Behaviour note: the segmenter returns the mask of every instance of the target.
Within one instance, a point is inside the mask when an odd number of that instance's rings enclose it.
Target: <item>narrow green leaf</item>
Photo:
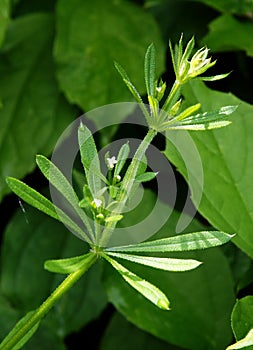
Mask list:
[[[178,124],[173,124],[173,121],[169,121],[163,124],[163,130],[167,129],[176,130],[206,130],[218,128],[228,125],[232,122],[231,121],[225,120],[220,120],[226,117],[231,114],[236,110],[238,106],[225,106],[215,111],[201,113],[191,116],[187,117],[179,122]],[[176,116],[175,121],[178,120]]]
[[[133,85],[124,69],[116,62],[114,62],[115,66],[115,67],[121,76],[124,82],[128,88],[135,99],[140,105],[140,107],[146,119],[148,124],[150,124],[152,120],[151,119],[149,114],[138,91],[134,85]]]
[[[225,349],[227,350],[244,349],[249,347],[247,346],[253,346],[253,329],[251,329],[246,336],[242,339],[236,342],[235,344],[231,345]]]
[[[43,174],[54,187],[64,196],[73,207],[74,209],[78,208],[79,212],[81,210],[78,207],[79,200],[71,185],[67,179],[63,174],[50,160],[45,157],[41,155],[37,155],[36,158],[36,162],[38,166]]]
[[[199,77],[198,79],[202,80],[203,81],[215,81],[223,79],[229,76],[230,75],[230,71],[229,73],[226,73],[213,76],[209,77]]]
[[[44,264],[44,268],[49,271],[51,272],[63,274],[69,274],[83,267],[87,262],[87,259],[89,263],[90,256],[95,254],[91,252],[83,255],[70,258],[63,259],[47,260]]]
[[[215,129],[227,126],[232,123],[230,122],[232,121],[216,121],[212,122],[207,122],[192,124],[186,124],[175,126],[168,127],[163,129],[163,131],[168,130],[186,130],[199,131],[204,130],[202,131]]]
[[[150,108],[152,117],[155,119],[158,119],[159,109],[159,104],[158,100],[154,97],[149,95],[148,98]]]
[[[125,164],[129,154],[130,150],[129,144],[127,143],[125,143],[120,149],[117,158],[117,162],[115,166],[114,175],[115,176],[119,175],[122,169]]]
[[[49,181],[67,200],[72,206],[75,211],[85,225],[88,231],[92,235],[93,233],[88,218],[85,213],[80,207],[78,198],[73,188],[69,182],[60,170],[49,160],[45,157],[41,155],[36,155],[36,161],[38,166],[43,174]]]
[[[141,96],[136,88],[130,80],[126,72],[122,66],[116,62],[114,62],[115,68],[116,68],[118,72],[121,76],[124,82],[130,91],[137,102],[143,104],[143,102]]]
[[[148,48],[145,56],[144,71],[145,80],[147,92],[148,95],[154,97],[155,93],[155,85],[156,77],[155,79],[156,61],[156,57],[155,48],[153,44],[151,44]]]
[[[35,312],[36,311],[30,311],[19,321],[11,331],[4,339],[0,345],[0,350],[4,350],[5,348],[15,350],[22,348],[33,335],[35,333],[39,326],[40,322],[36,323],[28,332],[24,334],[22,338],[13,346],[9,347],[9,343],[19,332],[22,327],[28,322]]]
[[[192,124],[190,123],[199,124],[197,123],[201,124],[205,122],[209,122],[218,121],[222,118],[227,116],[231,114],[236,110],[238,106],[225,106],[219,109],[219,110],[201,113],[194,115],[188,117],[183,120],[181,124]]]
[[[48,215],[57,220],[59,220],[59,219],[55,206],[45,197],[21,181],[14,178],[8,177],[6,181],[11,190],[19,197],[26,202],[34,207]]]
[[[78,130],[78,138],[81,157],[81,160],[85,171],[87,182],[93,196],[95,197],[101,188],[101,178],[104,178],[101,172],[100,167],[100,162],[98,156],[97,149],[91,132],[82,122]],[[105,181],[106,184],[106,180]]]
[[[179,235],[171,237],[153,241],[149,241],[133,245],[109,248],[105,249],[111,252],[117,251],[122,252],[165,252],[186,251],[204,249],[212,247],[222,245],[230,240],[235,236],[223,232],[217,231],[202,231],[198,232]]]
[[[125,280],[128,283],[141,294],[146,298],[149,300],[158,307],[164,310],[169,310],[169,301],[164,293],[158,289],[158,288],[135,274],[127,269],[123,266],[105,254],[101,255],[114,267]]]
[[[11,190],[18,196],[26,202],[44,213],[57,220],[61,222],[67,226],[77,234],[77,236],[84,238],[87,242],[91,243],[91,241],[82,229],[71,219],[59,208],[57,207],[45,197],[21,181],[14,178],[8,177],[6,181]]]
[[[198,110],[199,110],[201,106],[200,103],[198,103],[194,105],[187,108],[181,113],[172,120],[179,121],[180,121],[190,116]]]
[[[169,41],[169,45],[171,57],[174,71],[175,73],[177,70],[177,64],[175,58],[174,52],[171,41]]]
[[[167,271],[185,271],[194,269],[199,266],[201,262],[196,260],[190,259],[183,259],[165,258],[149,257],[132,255],[107,251],[108,255],[116,257],[134,262],[140,264]]]
[[[120,221],[123,217],[123,215],[113,215],[115,216],[110,216],[105,219],[105,222],[115,222]]]
[[[182,61],[183,49],[183,35],[181,35],[179,42],[179,44],[177,45],[175,45],[175,59],[177,63],[177,68],[179,69],[181,61]]]
[[[189,42],[188,42],[183,55],[182,58],[182,62],[183,62],[189,59],[190,56],[195,45],[195,41],[194,37],[192,37]]]
[[[135,180],[138,182],[146,182],[150,181],[155,178],[158,173],[159,172],[146,172],[146,173],[138,175]]]

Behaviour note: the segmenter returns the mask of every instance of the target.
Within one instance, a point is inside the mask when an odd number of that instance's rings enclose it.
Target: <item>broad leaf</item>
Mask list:
[[[253,107],[230,94],[209,90],[201,81],[194,81],[184,89],[184,94],[187,101],[192,104],[196,101],[196,95],[204,110],[213,110],[228,104],[240,106],[231,117],[232,125],[217,131],[209,131],[201,133],[193,132],[186,133],[182,131],[167,132],[167,144],[165,154],[175,165],[189,183],[193,201],[202,215],[218,230],[237,234],[233,240],[240,248],[253,258],[253,242],[252,238],[253,222],[252,180],[253,152],[253,144],[251,135],[253,131],[253,121],[251,117],[253,112]],[[200,166],[203,173],[203,183],[201,183]]]
[[[164,310],[169,310],[169,301],[166,296],[162,291],[152,284],[143,279],[127,269],[123,266],[114,260],[108,257],[109,256],[105,254],[101,255],[112,265],[128,284],[130,285],[140,293],[146,298],[158,307]]]
[[[246,15],[251,13],[252,11],[252,5],[251,1],[245,0],[239,0],[241,1],[235,0],[197,0],[197,1],[205,4],[210,6],[217,10],[227,13],[241,14],[245,14]]]
[[[151,14],[135,4],[122,0],[117,2],[110,0],[106,1],[100,0],[89,1],[75,0],[70,3],[68,0],[59,0],[57,6],[57,34],[55,42],[55,55],[58,71],[58,78],[61,86],[69,101],[77,104],[84,109],[88,110],[98,106],[118,101],[129,100],[130,96],[126,88],[122,85],[113,65],[114,60],[118,62],[124,67],[128,67],[129,76],[134,78],[134,84],[139,88],[141,93],[144,93],[143,60],[147,46],[153,41],[159,51],[158,74],[161,73],[162,64],[163,48],[160,31]],[[115,35],[115,28],[117,28],[119,35]],[[73,12],[73,7],[79,10]]]
[[[190,258],[205,262],[202,266],[192,271],[173,273],[154,269],[129,262],[124,263],[127,269],[146,279],[159,288],[167,295],[171,302],[171,311],[167,313],[154,306],[132,290],[118,275],[110,266],[105,268],[105,284],[109,299],[124,316],[140,328],[168,342],[189,350],[211,350],[224,349],[232,340],[232,332],[230,322],[231,311],[235,301],[233,279],[227,261],[218,248],[197,252],[174,253],[169,256],[180,258]],[[159,225],[163,215],[167,215],[168,221],[151,240],[154,240],[175,235],[177,224],[182,215],[174,211],[168,216],[170,209],[167,205],[161,203],[159,207],[159,215],[153,218],[153,224]],[[143,207],[146,214],[150,214],[145,205],[139,206],[133,213],[122,220],[126,228],[124,234],[133,231],[133,227],[139,219],[143,220]],[[187,230],[194,231],[203,230],[202,226],[194,219]],[[144,200],[152,207],[156,201],[155,195],[149,194]],[[146,230],[155,228],[148,224]]]
[[[106,249],[109,251],[130,252],[166,252],[187,251],[203,249],[209,248],[221,245],[227,242],[233,238],[233,235],[230,235],[223,232],[215,231],[202,231],[198,232],[179,235],[171,237],[153,241],[152,240],[134,245],[120,246]]]
[[[60,133],[76,115],[76,111],[68,105],[60,93],[55,77],[55,68],[51,52],[54,29],[53,17],[47,14],[34,14],[18,18],[12,21],[7,32],[5,43],[0,52],[0,98],[3,104],[0,114],[0,156],[1,160],[0,171],[0,200],[8,190],[5,180],[6,176],[21,177],[31,172],[35,167],[34,156],[39,152],[47,155],[51,152]]]
[[[236,339],[239,343],[234,344],[227,349],[240,349],[250,345],[252,346],[248,349],[253,349],[253,296],[248,296],[236,301],[232,314],[232,326]]]
[[[130,261],[136,263],[167,271],[185,271],[193,269],[197,267],[202,263],[196,260],[186,259],[161,258],[144,256],[130,255],[129,254],[112,252],[108,251],[107,254],[114,257]]]
[[[101,350],[110,350],[115,349],[128,350],[132,349],[145,350],[176,350],[175,346],[169,346],[169,344],[160,340],[141,330],[129,322],[122,316],[116,312],[112,317],[103,335],[101,346]]]
[[[87,254],[80,256],[65,259],[47,260],[44,265],[45,269],[51,272],[63,274],[69,274],[81,268],[86,264],[87,258],[89,258],[92,253],[87,253]]]
[[[246,51],[247,55],[253,57],[253,44],[251,39],[253,34],[253,25],[252,21],[240,21],[234,17],[227,14],[219,17],[213,21],[209,25],[209,32],[206,36],[204,40],[207,45],[214,51],[228,51],[235,50]],[[233,34],[231,37],[231,32]]]
[[[4,40],[6,30],[9,23],[10,17],[9,19],[10,11],[10,0],[2,0],[0,3],[0,45],[1,47]]]
[[[58,208],[51,202],[45,197],[24,183],[16,179],[12,178],[7,178],[8,185],[14,193],[22,199],[27,203],[41,211],[47,215],[61,222],[74,231],[77,236],[84,238],[89,242],[90,240],[82,229],[69,217],[59,208]]]

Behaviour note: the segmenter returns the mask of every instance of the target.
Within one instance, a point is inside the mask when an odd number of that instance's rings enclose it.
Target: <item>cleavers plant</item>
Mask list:
[[[156,173],[146,171],[145,158],[145,152],[156,135],[169,129],[176,130],[206,130],[226,126],[231,122],[224,119],[235,110],[237,106],[225,106],[218,110],[195,114],[201,107],[199,103],[182,110],[181,88],[190,80],[195,78],[212,81],[224,78],[227,74],[210,77],[199,76],[215,64],[208,56],[208,48],[202,48],[193,55],[194,45],[194,37],[190,40],[183,51],[182,36],[177,46],[173,49],[170,43],[171,55],[176,78],[170,91],[167,95],[166,83],[157,80],[155,72],[156,66],[155,49],[153,43],[148,47],[145,58],[144,70],[149,106],[145,105],[140,95],[121,66],[115,62],[116,68],[139,105],[145,117],[148,127],[148,132],[136,151],[126,171],[124,171],[130,150],[128,143],[123,145],[117,155],[105,154],[105,161],[107,168],[107,175],[102,174],[100,161],[94,140],[91,132],[82,122],[78,130],[78,137],[81,160],[83,165],[86,181],[83,190],[83,198],[78,198],[72,186],[63,174],[50,160],[40,155],[36,158],[37,164],[43,174],[70,205],[76,216],[82,225],[78,224],[74,218],[39,193],[22,182],[14,178],[7,178],[7,182],[12,191],[29,204],[55,219],[60,221],[79,237],[89,243],[90,251],[85,255],[57,260],[50,260],[45,262],[45,269],[54,273],[68,274],[66,278],[46,300],[35,310],[30,312],[21,319],[0,345],[0,350],[19,349],[24,345],[37,329],[42,319],[59,299],[98,259],[102,258],[113,266],[123,278],[130,285],[159,308],[166,310],[170,310],[170,304],[166,295],[155,286],[135,274],[119,263],[118,259],[125,260],[155,268],[170,271],[185,271],[193,269],[199,266],[201,262],[190,259],[177,259],[162,257],[148,256],[148,254],[195,250],[218,246],[229,241],[234,235],[216,231],[205,231],[185,234],[163,239],[122,246],[110,247],[110,241],[117,224],[123,217],[124,209],[139,183],[151,180],[155,177]]]

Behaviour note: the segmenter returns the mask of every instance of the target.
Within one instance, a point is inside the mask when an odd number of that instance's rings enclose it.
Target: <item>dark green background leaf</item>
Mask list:
[[[207,45],[214,51],[220,51],[218,52],[240,50],[246,51],[247,55],[253,57],[253,44],[252,40],[253,32],[253,21],[241,22],[235,18],[230,15],[226,14],[217,18],[209,24],[209,32],[203,40],[203,43]],[[233,33],[233,35],[230,34]]]
[[[160,74],[163,66],[164,47],[158,27],[152,16],[138,6],[127,1],[99,0],[88,1],[76,0],[70,2],[66,0],[59,0],[57,7],[57,34],[55,42],[55,57],[57,62],[58,78],[62,89],[70,102],[77,104],[85,110],[109,103],[129,100],[131,95],[123,84],[112,62],[116,61],[126,68],[129,76],[140,91],[144,92],[145,86],[143,72],[144,55],[148,45],[153,41],[159,53],[158,70]]]
[[[253,242],[252,238],[253,224],[253,194],[252,190],[253,144],[253,121],[252,116],[253,110],[252,106],[240,100],[231,94],[214,91],[207,88],[204,84],[199,81],[194,81],[184,91],[185,98],[192,103],[198,95],[198,100],[201,104],[204,111],[215,109],[225,104],[235,105],[239,105],[237,111],[231,116],[232,124],[225,128],[219,130],[187,133],[181,132],[168,133],[167,144],[165,154],[172,161],[187,180],[189,177],[188,171],[191,175],[191,180],[189,184],[191,191],[194,204],[198,196],[202,194],[201,202],[198,209],[203,216],[216,228],[222,231],[230,233],[236,233],[236,237],[233,240],[239,247],[253,258]],[[203,189],[199,180],[199,174],[195,162],[194,155],[186,150],[191,149],[190,141],[195,143],[201,162],[204,178]],[[172,139],[178,145],[182,146],[181,152],[185,149],[184,156],[189,168],[186,169],[185,162],[179,152],[172,143]]]
[[[171,302],[171,311],[160,310],[147,301],[123,281],[114,270],[106,265],[104,280],[109,299],[124,316],[139,327],[164,340],[187,349],[200,350],[209,349],[222,350],[231,340],[230,315],[234,301],[233,283],[231,273],[225,258],[217,247],[204,252],[171,254],[170,257],[194,258],[205,263],[192,272],[172,273],[159,271],[146,267],[136,266],[130,263],[124,263],[129,269],[157,286],[167,295]],[[173,212],[167,223],[154,238],[160,238],[173,235],[179,218],[179,213]],[[196,231],[201,229],[201,225],[194,220],[186,231]],[[169,208],[165,205],[161,205],[161,211],[168,212]],[[153,202],[152,193],[149,197],[149,203]],[[136,218],[141,213],[135,210]]]
[[[41,14],[35,14],[20,18],[12,22],[7,33],[5,44],[0,52],[0,98],[3,104],[0,114],[0,156],[1,160],[0,173],[0,200],[8,190],[5,181],[6,176],[22,177],[35,168],[35,154],[39,152],[47,154],[51,151],[58,137],[62,131],[75,116],[76,112],[69,106],[59,92],[54,74],[54,65],[51,52],[54,29],[53,19],[51,15]]]
[[[197,1],[205,4],[218,10],[222,12],[239,14],[252,15],[253,13],[253,5],[251,0],[201,0],[197,0]]]
[[[0,5],[0,46],[2,45],[5,35],[6,29],[8,25],[9,21],[10,7],[10,0],[1,0]]]
[[[237,301],[233,310],[232,315],[232,327],[237,341],[245,337],[249,331],[253,328],[253,296],[247,296]],[[253,346],[248,348],[252,350]]]
[[[118,313],[115,313],[112,318],[107,328],[103,338],[100,350],[111,350],[113,349],[130,350],[136,349],[141,350],[174,350],[179,349],[162,341],[154,337],[148,333],[142,331],[129,322]]]
[[[87,246],[84,242],[78,239],[66,229],[63,225],[28,207],[26,213],[26,218],[21,211],[15,215],[7,228],[4,238],[2,258],[1,290],[9,304],[10,310],[7,307],[5,312],[10,313],[13,308],[23,314],[28,311],[36,308],[44,299],[48,297],[53,290],[62,280],[62,276],[53,274],[48,272],[43,269],[44,260],[55,258],[66,258],[85,253]],[[106,298],[100,280],[100,266],[98,264],[91,269],[57,304],[49,315],[46,325],[54,329],[54,334],[59,334],[63,337],[72,332],[77,331],[87,323],[98,316],[105,306],[106,302]]]

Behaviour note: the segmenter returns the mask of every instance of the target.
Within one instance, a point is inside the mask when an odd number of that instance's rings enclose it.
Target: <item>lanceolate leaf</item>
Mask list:
[[[190,56],[192,52],[195,45],[195,40],[193,36],[190,41],[188,43],[185,49],[184,53],[182,57],[182,62],[189,59]]]
[[[121,76],[124,82],[128,88],[135,99],[140,105],[140,107],[148,123],[151,123],[152,121],[150,118],[149,114],[138,91],[134,85],[133,85],[124,69],[116,62],[114,62],[115,66],[117,70]]]
[[[175,124],[171,121],[164,123],[164,127],[173,130],[204,130],[213,129],[225,126],[231,123],[231,121],[222,119],[235,112],[238,106],[224,106],[218,110],[210,112],[201,113],[184,118],[184,112],[175,118]],[[181,121],[177,123],[178,119]]]
[[[78,130],[78,137],[81,156],[81,160],[85,171],[86,177],[91,192],[94,198],[101,188],[101,177],[103,178],[100,168],[100,164],[98,156],[97,150],[92,134],[88,128],[83,124],[81,124]]]
[[[11,190],[22,199],[29,204],[34,207],[46,214],[59,221],[63,223],[72,230],[80,237],[85,238],[87,242],[91,242],[89,238],[81,228],[72,220],[59,208],[58,208],[45,197],[24,183],[14,178],[7,178],[7,183]]]
[[[155,49],[155,48],[153,44],[151,44],[148,48],[145,56],[144,73],[146,85],[146,87],[148,95],[154,97],[155,91],[155,86],[156,76],[155,78],[156,70],[156,59],[155,54],[156,56]]]
[[[138,175],[135,180],[138,182],[146,182],[150,181],[155,178],[158,173],[156,172],[157,173],[153,172],[146,172],[146,173]]]
[[[172,126],[165,129],[176,130],[190,130],[194,131],[209,130],[215,129],[227,126],[228,125],[232,123],[230,121],[222,120],[221,121],[207,122],[193,124],[186,124],[186,123],[181,125],[175,126],[172,125]]]
[[[123,246],[119,247],[116,247],[105,249],[112,252],[116,251],[123,252],[165,252],[186,251],[202,249],[210,248],[216,246],[222,245],[232,239],[233,235],[217,231],[200,231],[200,232],[185,234],[158,240],[145,242],[134,245]]]
[[[52,162],[42,155],[38,155],[36,158],[36,161],[40,169],[43,174],[56,189],[65,197],[82,220],[90,234],[92,235],[92,230],[89,223],[88,218],[80,207],[79,204],[79,200],[70,183],[62,173]]]
[[[51,260],[47,260],[44,265],[45,269],[51,272],[63,274],[69,274],[81,268],[87,263],[87,258],[89,262],[90,256],[94,254],[90,252],[81,256],[77,256],[72,258],[63,259]]]
[[[152,284],[141,278],[132,272],[128,270],[120,264],[105,254],[101,255],[114,267],[125,280],[128,283],[135,289],[154,304],[160,308],[164,310],[169,310],[169,301],[166,296],[165,294]]]
[[[222,118],[227,116],[231,114],[236,110],[238,106],[225,106],[215,111],[201,113],[187,117],[182,121],[182,124],[197,124],[199,123],[200,124],[204,122],[209,122],[218,121]]]
[[[130,255],[122,253],[110,252],[108,250],[107,254],[111,256],[131,261],[140,264],[167,271],[185,271],[193,269],[197,267],[202,263],[198,261],[190,259],[184,259],[162,258],[131,255]]]
[[[114,175],[115,176],[119,175],[122,169],[125,164],[128,157],[130,151],[130,147],[129,147],[128,143],[125,143],[120,149],[117,158],[117,162],[115,166]]]
[[[229,76],[230,73],[224,73],[226,74],[221,74],[213,76],[207,77],[200,77],[196,79],[199,79],[203,81],[215,81],[223,79]]]

